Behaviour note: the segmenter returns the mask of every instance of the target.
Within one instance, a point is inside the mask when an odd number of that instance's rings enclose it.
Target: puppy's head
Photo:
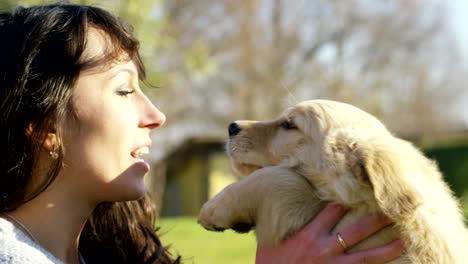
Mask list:
[[[242,175],[246,175],[259,168],[267,166],[279,165],[291,168],[306,166],[318,171],[324,166],[326,145],[330,135],[339,130],[359,130],[363,133],[388,133],[384,126],[376,119],[370,115],[352,106],[337,102],[321,100],[304,101],[287,110],[274,120],[262,122],[256,121],[237,121],[229,125],[229,139],[227,148],[234,170]]]
[[[338,201],[350,205],[380,198],[391,187],[386,185],[388,181],[395,182],[394,177],[398,176],[398,161],[391,156],[393,144],[400,143],[390,133],[381,122],[371,115],[351,105],[332,101],[317,100],[303,102],[287,110],[274,120],[264,122],[252,121],[237,121],[230,124],[227,149],[234,170],[243,175],[247,175],[259,168],[270,166],[280,166],[289,168],[303,175],[316,187],[323,199]],[[393,189],[404,188],[400,186]]]

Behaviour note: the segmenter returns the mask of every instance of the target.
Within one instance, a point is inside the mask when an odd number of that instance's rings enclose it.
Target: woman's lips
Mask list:
[[[149,171],[150,167],[149,163],[142,159],[141,156],[149,154],[149,147],[145,146],[146,147],[142,147],[136,150],[131,152],[131,155],[132,157],[135,161],[135,165],[141,167],[147,172]]]
[[[136,159],[140,159],[140,156],[149,154],[149,147],[145,146],[146,147],[142,147],[136,150],[131,152],[131,156],[135,158]]]

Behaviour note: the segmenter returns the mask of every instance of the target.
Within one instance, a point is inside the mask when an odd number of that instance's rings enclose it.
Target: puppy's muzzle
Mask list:
[[[235,122],[231,123],[230,123],[228,127],[228,132],[230,137],[232,137],[238,134],[241,130],[240,126]]]

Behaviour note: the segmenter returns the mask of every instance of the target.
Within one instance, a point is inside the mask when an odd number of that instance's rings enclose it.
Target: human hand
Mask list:
[[[345,253],[344,248],[340,243],[336,235],[331,233],[332,229],[346,213],[346,209],[339,205],[331,203],[327,205],[312,222],[306,226],[299,232],[278,246],[270,246],[258,245],[256,259],[256,264],[303,264],[308,263],[313,264],[332,263],[337,264],[344,263],[348,264],[359,263],[377,264],[387,262],[399,257],[404,253],[404,246],[402,240],[396,240],[385,246],[352,253]],[[348,248],[363,240],[377,231],[390,224],[389,220],[380,215],[370,215],[343,229],[340,233]]]

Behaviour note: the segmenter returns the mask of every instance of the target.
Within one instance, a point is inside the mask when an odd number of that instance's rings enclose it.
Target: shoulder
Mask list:
[[[0,263],[11,263],[26,264],[30,263],[45,264],[57,264],[61,262],[39,245],[32,240],[20,230],[8,221],[0,217]]]

